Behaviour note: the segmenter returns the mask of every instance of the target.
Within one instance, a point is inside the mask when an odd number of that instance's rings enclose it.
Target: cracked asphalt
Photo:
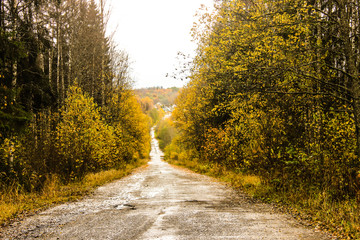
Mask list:
[[[63,204],[44,211],[15,223],[4,229],[0,235],[4,239],[202,239],[206,240],[215,239],[276,239],[297,240],[301,239],[314,240],[324,240],[333,238],[318,230],[306,227],[297,222],[290,216],[274,211],[272,206],[257,202],[243,194],[237,192],[210,177],[200,175],[187,170],[172,166],[161,160],[162,154],[153,136],[151,158],[148,167],[142,169],[125,178],[98,188],[93,194],[80,201]]]

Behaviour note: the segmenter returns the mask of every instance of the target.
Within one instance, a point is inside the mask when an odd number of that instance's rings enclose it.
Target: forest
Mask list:
[[[360,238],[360,160],[360,0],[216,0],[214,11],[201,10],[191,33],[197,46],[196,55],[189,67],[191,81],[178,93],[178,89],[153,89],[133,91],[131,87],[129,56],[113,43],[106,30],[108,15],[104,0],[1,0],[0,5],[0,225],[3,220],[1,215],[14,200],[5,194],[41,194],[55,182],[63,185],[79,183],[93,174],[112,169],[122,170],[148,156],[150,148],[149,127],[155,123],[159,123],[156,131],[167,161],[192,165],[210,173],[217,169],[216,175],[230,172],[232,176],[250,176],[248,182],[240,186],[245,190],[255,187],[254,195],[264,200],[294,206],[314,222],[320,221],[331,230],[340,232],[349,238]],[[155,103],[162,100],[171,105],[176,97],[176,106],[171,118],[162,119],[164,113],[153,108]],[[11,217],[22,209],[17,209],[6,218]]]
[[[346,233],[353,238],[359,237],[359,214],[358,207],[360,184],[360,74],[360,2],[356,0],[276,0],[258,0],[254,1],[223,0],[216,2],[215,11],[202,10],[191,33],[197,45],[197,54],[191,66],[190,82],[181,90],[176,102],[177,107],[172,115],[173,123],[179,134],[166,149],[166,157],[169,161],[186,163],[191,159],[196,168],[220,168],[225,171],[258,176],[264,186],[259,195],[263,199],[271,199],[309,210],[313,220],[323,219],[329,227]]]
[[[165,106],[171,106],[175,104],[175,100],[177,97],[179,92],[179,88],[174,87],[170,88],[156,87],[152,87],[150,88],[134,89],[135,94],[140,98],[140,101],[143,106],[145,111],[149,110],[154,105],[158,103]]]
[[[148,88],[136,89],[134,91],[136,95],[141,106],[142,111],[148,115],[152,121],[152,125],[154,125],[155,135],[159,143],[159,147],[163,150],[170,144],[172,140],[177,134],[177,132],[173,126],[172,122],[169,116],[175,105],[176,99],[179,94],[179,88],[175,87],[170,88],[156,87],[152,87]]]
[[[116,46],[106,32],[106,24],[109,14],[105,9],[105,1],[83,0],[65,0],[61,1],[43,0],[1,0],[0,5],[0,183],[1,203],[10,200],[3,196],[10,192],[23,193],[41,193],[53,180],[62,184],[82,181],[88,174],[111,169],[124,169],[129,165],[148,156],[150,149],[150,140],[149,129],[151,121],[142,111],[139,103],[131,87],[131,81],[129,77],[129,56]]]

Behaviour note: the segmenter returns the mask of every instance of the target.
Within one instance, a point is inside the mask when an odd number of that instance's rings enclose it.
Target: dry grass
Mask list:
[[[261,186],[261,181],[259,177],[254,175],[247,175],[240,172],[229,171],[217,164],[209,164],[200,162],[196,160],[168,160],[169,163],[176,165],[185,167],[199,173],[203,174],[220,179],[220,180],[228,183],[235,188],[247,189],[251,189],[253,190]]]
[[[180,160],[168,160],[169,163],[187,168],[196,172],[208,175],[217,178],[222,181],[229,183],[232,187],[241,189],[251,196],[261,199],[267,202],[277,203],[281,210],[290,214],[294,217],[316,227],[333,233],[339,239],[360,239],[360,209],[359,202],[355,200],[348,200],[335,202],[323,192],[316,192],[310,193],[307,191],[300,191],[294,188],[292,191],[280,192],[274,190],[271,186],[263,184],[258,176],[252,175],[247,175],[240,172],[227,170],[216,164],[212,164],[204,163],[196,160],[188,160],[184,158]]]
[[[47,208],[53,205],[69,201],[80,199],[84,196],[89,193],[97,187],[128,175],[136,168],[146,164],[147,160],[143,160],[136,163],[128,165],[125,169],[117,170],[114,169],[97,173],[88,174],[81,182],[72,183],[67,185],[61,185],[60,182],[56,176],[49,177],[45,182],[43,190],[37,193],[25,193],[16,191],[14,186],[12,186],[0,193],[0,225],[4,226],[16,218],[33,213],[41,209]]]

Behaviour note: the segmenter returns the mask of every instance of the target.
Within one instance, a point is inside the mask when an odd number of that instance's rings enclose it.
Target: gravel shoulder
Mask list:
[[[151,160],[148,167],[140,170],[129,176],[98,188],[93,194],[79,201],[60,205],[44,211],[15,223],[1,230],[0,237],[4,239],[207,239],[272,239],[291,239],[326,240],[332,238],[324,233],[302,225],[290,216],[274,211],[272,206],[254,201],[245,195],[237,192],[212,178],[174,167],[161,160],[162,153],[159,149],[157,141],[153,139],[152,144]]]

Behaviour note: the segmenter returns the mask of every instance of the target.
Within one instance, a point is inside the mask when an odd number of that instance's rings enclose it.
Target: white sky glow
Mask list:
[[[194,16],[202,4],[211,8],[214,0],[113,0],[108,0],[111,7],[111,16],[108,25],[108,30],[113,31],[116,27],[116,32],[113,39],[118,46],[129,54],[131,63],[131,75],[134,81],[134,87],[139,88],[159,86],[168,87],[182,87],[186,82],[166,76],[167,72],[170,76],[178,65],[177,54],[180,51],[184,53],[193,55],[196,46],[191,41],[191,36],[190,31],[196,18]]]

